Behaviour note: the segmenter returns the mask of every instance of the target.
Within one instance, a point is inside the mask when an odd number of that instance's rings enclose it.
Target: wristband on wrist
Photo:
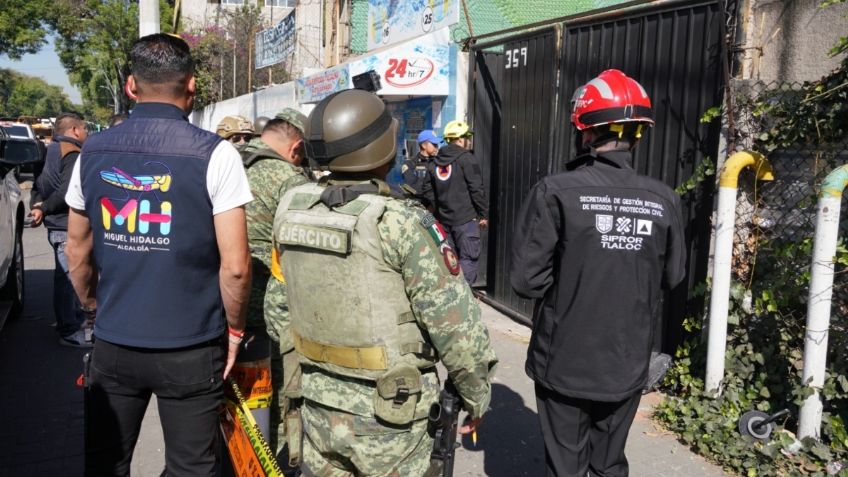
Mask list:
[[[89,307],[83,306],[81,309],[82,313],[89,316],[92,316],[96,315],[96,311],[97,311],[96,307]]]
[[[243,340],[244,334],[244,330],[240,331],[228,326],[228,339],[231,344],[240,345]]]

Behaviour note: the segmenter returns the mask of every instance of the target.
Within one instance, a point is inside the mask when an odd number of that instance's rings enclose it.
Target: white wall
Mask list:
[[[294,82],[290,82],[282,85],[276,85],[254,93],[241,96],[210,105],[200,111],[193,112],[190,119],[194,125],[213,132],[217,125],[226,115],[238,115],[243,116],[253,121],[259,116],[264,116],[272,118],[281,110],[287,107],[295,108],[307,114],[311,108],[303,108],[296,103]]]
[[[828,58],[827,54],[839,37],[845,35],[848,22],[848,2],[822,9],[820,0],[748,0],[741,17],[743,30],[744,54],[742,79],[788,82],[799,82],[816,80],[827,74],[838,65],[841,58]]]

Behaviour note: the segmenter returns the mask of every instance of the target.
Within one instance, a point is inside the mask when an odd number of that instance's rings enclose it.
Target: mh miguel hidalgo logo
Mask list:
[[[389,68],[385,71],[384,78],[387,83],[398,88],[406,88],[416,86],[426,82],[433,75],[435,68],[434,62],[426,58],[412,57],[414,58],[389,58]]]
[[[123,191],[125,195],[121,197],[111,197],[101,196],[100,201],[103,226],[106,231],[111,230],[113,223],[118,226],[125,226],[128,233],[133,234],[137,231],[142,234],[147,234],[150,230],[152,224],[158,224],[160,235],[166,236],[171,232],[172,204],[168,201],[160,199],[159,193],[166,193],[170,190],[172,183],[171,171],[166,165],[160,162],[147,162],[144,166],[153,166],[163,169],[162,173],[146,174],[131,174],[114,166],[109,171],[100,171],[101,180]],[[158,205],[158,211],[153,209],[154,205]],[[150,199],[154,199],[156,204],[152,203]]]

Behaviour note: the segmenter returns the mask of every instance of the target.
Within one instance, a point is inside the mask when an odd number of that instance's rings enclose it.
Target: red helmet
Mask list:
[[[611,69],[603,72],[598,76],[576,90],[572,98],[573,110],[571,117],[571,121],[578,130],[609,124],[631,122],[642,122],[654,124],[651,102],[645,90],[638,82],[616,69]]]

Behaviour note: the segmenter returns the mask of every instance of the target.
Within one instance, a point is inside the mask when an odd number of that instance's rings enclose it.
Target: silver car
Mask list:
[[[14,317],[20,314],[23,308],[25,287],[24,276],[24,254],[22,237],[25,213],[21,190],[16,179],[16,173],[21,164],[41,154],[35,140],[12,139],[4,132],[0,132],[0,285],[0,329],[8,317]]]

